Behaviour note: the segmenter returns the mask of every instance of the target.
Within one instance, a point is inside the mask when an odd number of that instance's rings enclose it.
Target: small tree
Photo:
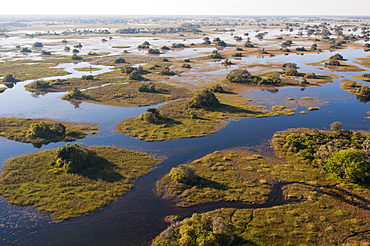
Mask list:
[[[211,90],[210,90],[207,89],[200,92],[193,96],[193,97],[188,103],[188,107],[191,108],[200,108],[207,109],[216,107],[220,106],[220,102]]]
[[[94,80],[94,76],[92,75],[83,75],[81,78],[84,80]]]
[[[214,59],[223,59],[223,57],[221,53],[216,50],[214,50],[210,56],[209,54],[209,58]]]
[[[213,92],[220,93],[226,92],[225,91],[221,85],[217,84],[213,86],[209,89],[209,90]]]
[[[143,75],[142,77],[139,71],[134,71],[130,73],[129,74],[128,79],[131,80],[142,80],[144,79]]]
[[[150,83],[148,84],[142,84],[138,86],[138,91],[141,92],[150,92],[152,93],[156,91],[154,83]]]
[[[267,82],[270,84],[276,85],[281,83],[280,73],[278,72],[271,72],[273,73],[269,73],[267,77]]]
[[[92,164],[93,160],[93,153],[84,148],[81,147],[81,144],[75,144],[71,145],[67,144],[68,145],[63,146],[58,149],[55,158],[55,160],[50,164],[54,167],[64,169],[65,172],[70,173],[78,173],[85,169]]]
[[[338,122],[332,122],[334,123],[330,124],[330,129],[333,131],[337,131],[337,132],[341,131],[342,127],[342,123],[337,121]]]
[[[148,108],[146,112],[141,115],[141,119],[149,123],[155,124],[159,124],[162,123],[163,119],[163,118],[160,114],[158,110],[159,109],[153,108]]]
[[[332,60],[343,60],[344,59],[343,56],[338,53],[334,55],[333,55],[328,59]]]
[[[165,67],[164,69],[159,72],[159,75],[168,75],[173,76],[171,75],[176,75],[176,73],[172,71],[171,71],[169,67]]]
[[[2,81],[4,82],[8,82],[13,83],[20,81],[16,79],[15,79],[13,75],[12,74],[8,74],[6,75],[5,75]]]
[[[73,88],[72,91],[71,91],[67,94],[63,96],[62,97],[63,100],[69,100],[74,99],[78,100],[89,99],[89,96],[88,96],[84,94],[79,90],[77,88]]]
[[[325,65],[332,66],[340,66],[341,65],[339,61],[337,60],[331,60],[333,59],[329,60],[329,61],[325,63]]]
[[[193,168],[192,168],[187,165],[180,165],[180,166],[172,168],[169,173],[169,176],[171,180],[181,183],[189,184],[196,183],[197,177],[198,177],[195,173]]]
[[[240,83],[257,84],[261,82],[262,80],[260,77],[256,76],[252,76],[248,70],[244,69],[235,69],[231,71],[226,75],[226,80],[231,83]]]
[[[160,50],[158,49],[151,48],[148,50],[148,54],[161,54]]]
[[[40,42],[35,42],[33,45],[33,47],[43,47],[43,44]]]
[[[114,63],[118,64],[119,63],[126,63],[126,60],[123,58],[119,58],[115,60]]]

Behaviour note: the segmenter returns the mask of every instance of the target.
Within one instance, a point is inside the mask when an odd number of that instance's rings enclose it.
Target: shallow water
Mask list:
[[[335,82],[318,87],[296,88],[277,88],[279,92],[273,93],[257,89],[245,91],[242,95],[256,102],[267,102],[267,107],[286,101],[285,97],[292,97],[297,100],[302,97],[313,97],[322,102],[330,102],[321,106],[320,110],[299,114],[299,110],[306,110],[306,107],[298,106],[296,115],[265,118],[245,118],[238,121],[233,121],[220,131],[204,137],[157,142],[146,142],[120,134],[115,132],[115,127],[120,121],[144,113],[148,107],[118,107],[87,103],[82,103],[76,106],[59,98],[65,93],[50,93],[43,95],[37,95],[25,91],[23,86],[34,80],[17,83],[15,87],[0,94],[0,117],[13,117],[48,118],[56,120],[79,122],[95,122],[99,124],[99,133],[78,141],[88,145],[111,145],[124,148],[144,151],[168,158],[147,175],[136,181],[133,189],[117,201],[99,211],[89,215],[57,223],[50,221],[48,216],[31,208],[10,206],[4,199],[0,199],[0,229],[4,244],[35,245],[145,245],[168,225],[162,220],[166,215],[175,214],[182,216],[189,215],[189,211],[174,206],[167,201],[159,199],[154,192],[155,183],[173,167],[193,160],[218,150],[241,146],[265,145],[274,132],[291,128],[305,127],[327,129],[332,122],[341,120],[344,128],[356,130],[369,130],[369,120],[365,118],[369,109],[368,104],[359,102],[356,96],[339,89],[340,79],[336,79]],[[108,51],[115,55],[122,51],[111,47],[115,45],[131,45],[132,52],[140,52],[135,47],[146,40],[156,46],[169,45],[180,40],[148,40],[148,38],[115,38],[104,43],[100,43],[101,37],[92,37],[81,40],[70,40],[70,46],[80,41],[84,46],[81,50],[82,55],[94,48],[99,51]],[[299,71],[319,74],[332,73],[304,64],[324,60],[331,56],[330,51],[318,54],[314,53],[301,56],[293,54],[262,58],[257,56],[244,57],[240,60],[236,60],[239,64],[296,62],[300,68]],[[36,150],[31,144],[20,143],[0,137],[0,164],[10,157],[59,147],[65,143],[51,143]],[[37,41],[44,43],[51,51],[63,53],[63,45],[54,40],[19,38],[0,40],[5,42],[5,49],[10,49],[9,54],[2,52],[3,57],[10,58],[22,56],[12,50],[14,44],[29,45]],[[79,77],[88,74],[93,75],[109,71],[109,67],[92,65],[102,70],[90,72],[81,72],[73,69],[79,67],[87,67],[91,65],[83,62],[75,64],[64,64],[58,65],[72,74],[44,79]],[[215,48],[195,49],[191,48],[169,52],[162,56],[181,57],[201,56],[205,52],[210,52]],[[350,48],[338,51],[352,64],[356,58],[368,56],[363,50]],[[210,63],[209,66],[214,66],[215,70],[204,75],[222,75],[239,66],[237,65],[226,68],[217,63]],[[232,42],[233,36],[229,33],[220,33],[220,38]],[[352,74],[360,74],[365,72],[357,73],[337,73],[347,78]],[[233,34],[241,36],[245,30],[240,30]],[[278,35],[276,30],[267,35]],[[29,56],[39,59],[36,53]],[[196,68],[187,73],[197,73]],[[186,42],[195,42],[193,39]]]

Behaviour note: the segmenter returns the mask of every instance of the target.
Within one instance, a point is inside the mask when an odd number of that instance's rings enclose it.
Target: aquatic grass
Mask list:
[[[164,192],[163,196],[167,198],[175,199],[180,206],[187,206],[205,202],[225,200],[228,201],[242,201],[250,203],[262,203],[266,202],[273,182],[270,174],[271,170],[264,157],[259,157],[258,160],[254,159],[253,154],[244,150],[230,150],[228,151],[217,151],[191,163],[174,169],[160,180],[157,185],[159,192]],[[183,181],[172,178],[171,173],[184,167],[194,170],[196,177],[188,181]]]
[[[55,220],[62,220],[83,215],[96,211],[114,201],[121,196],[132,187],[132,182],[139,177],[149,172],[151,166],[159,163],[159,160],[147,154],[120,149],[112,147],[103,147],[96,146],[86,148],[104,161],[99,164],[103,166],[91,166],[91,171],[94,175],[90,178],[86,176],[75,173],[67,173],[62,170],[59,170],[49,165],[54,161],[56,153],[56,149],[26,155],[10,159],[6,162],[3,172],[0,178],[0,194],[3,196],[12,204],[23,206],[33,206],[44,212],[50,213]]]
[[[45,59],[40,61],[36,60],[23,60],[7,61],[0,63],[0,76],[4,76],[7,74],[11,74],[17,79],[23,81],[23,80],[38,79],[46,77],[67,75],[70,73],[61,68],[54,68],[59,64],[69,62],[72,60],[69,58],[61,58],[57,57],[55,58]]]
[[[81,71],[97,71],[101,70],[101,68],[93,67],[84,67],[80,68],[74,68],[74,70]]]
[[[189,109],[187,106],[188,100],[180,100],[169,103],[159,107],[158,109],[164,120],[161,124],[155,124],[144,121],[141,116],[121,121],[117,127],[117,131],[121,133],[147,141],[160,141],[180,138],[201,137],[216,132],[227,124],[226,120],[241,117],[266,117],[282,115],[291,115],[295,113],[291,110],[284,110],[276,112],[271,112],[263,109],[261,106],[251,105],[244,98],[237,94],[232,94],[216,93],[221,105],[217,107],[209,109]]]
[[[73,141],[77,139],[81,139],[87,136],[87,134],[95,133],[97,129],[96,124],[92,123],[83,123],[63,122],[44,119],[15,118],[0,118],[0,136],[4,137],[8,139],[17,141],[36,144],[46,144],[51,142],[66,141]],[[58,124],[62,124],[65,128],[65,134],[60,136],[38,137],[30,137],[29,132],[34,124],[42,124],[40,123],[51,125]]]

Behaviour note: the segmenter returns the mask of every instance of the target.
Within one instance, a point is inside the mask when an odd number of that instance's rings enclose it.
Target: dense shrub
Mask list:
[[[225,92],[225,91],[221,85],[217,84],[213,86],[209,89],[209,90],[213,92],[220,93]]]
[[[223,59],[223,57],[220,52],[219,52],[216,50],[215,50],[211,52],[213,53],[207,57],[210,57],[208,58],[215,59]]]
[[[159,72],[159,75],[168,75],[173,76],[171,75],[176,75],[176,73],[172,71],[171,71],[169,67],[165,67],[162,71]]]
[[[228,82],[233,83],[250,83],[254,84],[258,83],[261,79],[261,78],[256,76],[252,76],[248,70],[244,69],[234,69],[227,74],[226,79]]]
[[[293,129],[281,132],[275,133],[273,140],[273,145],[276,150],[286,156],[293,156],[308,164],[315,165],[338,176],[351,182],[367,182],[369,177],[370,165],[368,162],[368,157],[366,153],[370,154],[369,150],[367,137],[358,132],[343,130],[340,122],[335,122],[331,125],[332,131],[320,131],[315,129],[311,130],[307,129]]]
[[[339,61],[337,60],[329,60],[329,61],[325,63],[325,65],[332,66],[340,66],[341,65]]]
[[[338,53],[334,55],[333,55],[328,59],[332,60],[343,60],[344,59],[343,56]]]
[[[67,94],[63,96],[62,97],[63,100],[69,100],[73,99],[78,100],[90,99],[90,97],[84,94],[79,90],[76,88],[75,88]]]
[[[15,77],[11,74],[7,74],[7,76],[6,74],[2,80],[2,82],[6,82],[15,83],[19,81],[20,80],[15,79]]]
[[[141,119],[149,123],[155,124],[159,124],[163,123],[163,118],[160,114],[158,110],[159,109],[153,108],[148,108],[146,112],[141,115]]]
[[[138,86],[138,91],[141,92],[150,92],[152,93],[156,91],[155,88],[155,87],[154,83],[150,83],[148,84],[142,84]]]
[[[51,163],[52,166],[56,168],[62,168],[65,172],[70,173],[78,173],[89,167],[91,165],[95,164],[96,160],[94,160],[94,153],[84,148],[82,148],[80,144],[75,144],[71,145],[67,144],[67,145],[60,147],[57,151],[54,162]]]
[[[118,64],[119,63],[126,63],[126,60],[123,58],[119,58],[115,60],[114,63]]]
[[[369,176],[370,166],[367,155],[363,151],[352,149],[346,149],[342,150],[339,150],[333,153],[326,161],[324,167],[326,170],[334,174],[339,177],[354,183],[360,182],[364,182]]]
[[[219,101],[212,91],[205,89],[193,96],[193,97],[188,103],[188,107],[191,108],[200,108],[207,109],[216,107],[220,106],[220,102]]]
[[[160,50],[158,49],[151,48],[148,50],[148,54],[161,54]]]
[[[29,129],[27,133],[27,137],[34,138],[52,139],[58,137],[64,137],[66,133],[66,128],[63,124],[59,123],[49,124],[45,122],[40,122],[42,123],[35,123],[31,124]]]
[[[94,76],[92,75],[83,75],[82,78],[84,80],[94,80]]]

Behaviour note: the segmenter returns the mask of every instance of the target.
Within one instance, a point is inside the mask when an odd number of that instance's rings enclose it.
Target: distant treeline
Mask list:
[[[197,32],[201,32],[203,31],[199,29],[200,27],[199,25],[195,25],[188,23],[184,23],[179,27],[173,28],[175,27],[157,28],[129,28],[119,29],[115,32],[122,34],[126,34],[145,33],[169,33],[188,32],[193,32],[191,33]]]

